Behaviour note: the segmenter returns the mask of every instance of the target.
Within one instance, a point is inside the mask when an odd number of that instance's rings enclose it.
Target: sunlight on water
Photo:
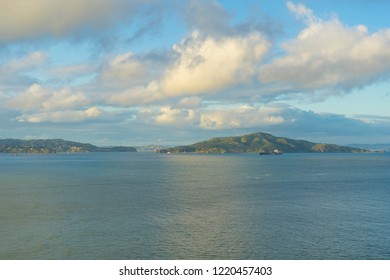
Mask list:
[[[374,154],[287,154],[276,157],[261,157],[257,155],[158,155],[150,153],[92,153],[88,154],[24,155],[0,155],[0,223],[0,259],[390,259],[390,171],[390,156]]]

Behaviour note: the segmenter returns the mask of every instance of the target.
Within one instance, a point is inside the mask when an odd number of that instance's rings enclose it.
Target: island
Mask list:
[[[255,133],[232,137],[221,137],[208,140],[185,146],[179,146],[167,149],[167,152],[174,153],[185,153],[189,152],[198,153],[250,153],[271,154],[294,153],[352,153],[369,152],[368,150],[332,144],[315,143],[304,140],[298,140],[281,137],[277,137],[267,133],[261,132],[257,132]]]
[[[0,139],[0,153],[12,153],[16,154],[21,153],[70,153],[93,152],[137,152],[137,150],[133,147],[118,146],[108,147],[100,147],[89,144],[70,141],[65,140],[61,139],[42,139],[32,140],[10,139]]]

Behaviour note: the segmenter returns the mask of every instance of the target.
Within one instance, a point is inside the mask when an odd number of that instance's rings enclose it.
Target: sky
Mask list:
[[[43,0],[0,0],[0,123],[0,138],[38,139],[59,138],[103,146],[112,145],[173,145],[188,144],[216,137],[240,135],[260,131],[291,138],[338,144],[363,143],[390,143],[390,21],[388,17],[390,0],[308,0],[294,1],[274,0],[207,1],[199,0],[69,0],[65,1]]]

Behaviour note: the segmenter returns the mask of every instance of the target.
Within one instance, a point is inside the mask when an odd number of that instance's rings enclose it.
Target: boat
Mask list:
[[[283,153],[283,151],[277,149],[271,150],[266,151],[266,150],[261,149],[259,152],[259,155],[282,155]]]

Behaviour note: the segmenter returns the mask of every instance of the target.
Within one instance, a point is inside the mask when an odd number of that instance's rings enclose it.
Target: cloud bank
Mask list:
[[[200,131],[219,134],[229,131],[256,131],[261,130],[320,135],[327,133],[357,135],[358,129],[387,128],[387,118],[371,117],[369,123],[363,118],[300,110],[290,101],[327,99],[332,95],[345,95],[381,82],[390,82],[390,28],[371,31],[363,24],[350,26],[337,17],[321,18],[311,9],[302,4],[288,1],[285,7],[291,17],[305,26],[287,40],[281,34],[263,26],[253,16],[235,21],[234,15],[218,2],[197,0],[180,1],[72,0],[54,3],[50,0],[0,0],[0,102],[4,131],[19,124],[25,129],[28,124],[42,127],[46,124],[72,124],[100,126],[104,130],[115,130],[118,135],[133,128],[144,134],[147,127],[153,131],[176,129],[199,135]],[[173,24],[181,25],[167,36],[167,26],[156,27],[170,14]],[[109,43],[97,53],[93,50],[99,39]]]
[[[264,83],[282,84],[296,91],[309,91],[332,90],[337,89],[343,92],[368,85],[382,80],[389,79],[390,67],[390,29],[382,30],[370,34],[364,25],[349,27],[340,22],[337,18],[322,20],[314,16],[313,12],[301,4],[296,5],[288,1],[288,7],[293,13],[302,18],[307,25],[305,29],[300,32],[297,38],[282,45],[286,55],[275,59],[272,63],[262,66],[260,73],[260,80]]]

